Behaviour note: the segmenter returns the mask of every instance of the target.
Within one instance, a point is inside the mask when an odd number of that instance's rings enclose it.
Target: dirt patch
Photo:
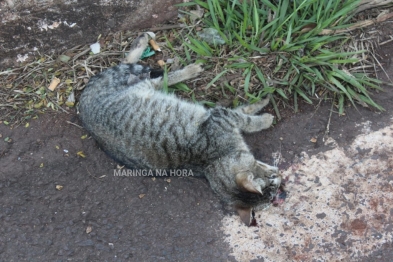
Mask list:
[[[22,1],[18,2],[11,0],[0,3],[0,22],[2,26],[0,33],[0,70],[13,66],[19,66],[18,55],[32,61],[34,57],[43,53],[47,54],[61,52],[77,45],[90,44],[96,42],[99,35],[105,36],[110,32],[124,30],[134,30],[155,27],[160,24],[176,19],[178,12],[174,5],[181,2],[181,0],[149,1],[129,1],[125,0],[113,1],[37,1]]]
[[[2,226],[0,230],[0,261],[20,261],[65,260],[72,259],[88,261],[140,261],[166,259],[173,261],[183,260],[200,261],[209,258],[217,261],[226,259],[230,249],[219,240],[224,236],[217,228],[224,211],[205,180],[193,178],[183,178],[171,177],[154,180],[150,177],[117,177],[113,175],[117,164],[105,155],[91,138],[81,139],[87,132],[67,122],[78,122],[75,115],[52,115],[48,114],[32,122],[28,128],[20,126],[12,130],[1,125],[0,132],[2,136],[0,144],[1,167],[0,176],[0,219]],[[85,158],[77,155],[82,150]],[[90,227],[91,233],[85,232]]]

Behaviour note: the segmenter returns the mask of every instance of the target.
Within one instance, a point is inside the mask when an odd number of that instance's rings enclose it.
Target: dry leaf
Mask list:
[[[317,140],[314,136],[313,138],[311,138],[310,142],[315,143],[317,142]]]
[[[81,151],[77,152],[77,155],[83,158],[87,157],[86,156],[83,152],[84,151]]]
[[[61,190],[63,189],[63,186],[61,185],[56,185],[56,189],[60,191]]]
[[[44,167],[44,163],[41,163],[39,167],[41,168]]]
[[[192,10],[188,12],[192,13],[190,15],[190,20],[191,20],[193,24],[197,18],[198,19],[202,18],[204,13],[204,9],[200,8],[196,10]]]
[[[74,102],[68,102],[68,101],[65,103],[67,107],[73,107],[74,106]]]
[[[155,181],[157,179],[154,177],[153,176],[152,181]]]
[[[59,60],[62,62],[67,63],[70,59],[72,57],[70,57],[66,55],[61,55],[58,57],[58,61]]]
[[[166,179],[166,182],[170,183],[171,181],[171,179]]]
[[[82,138],[80,139],[86,139],[88,135],[84,135],[80,137]]]
[[[139,198],[141,199],[147,194],[139,194]]]
[[[86,229],[86,233],[89,234],[91,231],[92,233],[92,227],[90,226],[89,225]]]

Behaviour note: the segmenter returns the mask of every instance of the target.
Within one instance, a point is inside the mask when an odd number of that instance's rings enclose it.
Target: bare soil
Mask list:
[[[101,151],[94,140],[89,137],[82,139],[88,133],[77,125],[81,124],[75,111],[68,113],[46,113],[30,123],[28,127],[20,126],[13,129],[0,123],[0,261],[213,261],[233,261],[228,245],[222,241],[221,220],[225,213],[233,212],[223,205],[211,190],[206,180],[189,177],[173,177],[153,179],[149,177],[123,177],[113,176],[118,164]],[[283,170],[299,158],[301,152],[306,151],[310,156],[330,148],[322,142],[328,126],[330,135],[343,147],[352,142],[363,126],[358,124],[370,120],[372,130],[380,129],[390,121],[393,110],[393,90],[387,86],[384,91],[373,95],[374,100],[385,108],[385,112],[376,112],[368,108],[348,107],[345,116],[340,117],[334,112],[330,114],[331,102],[327,101],[317,105],[300,104],[300,113],[295,114],[289,109],[282,109],[283,119],[268,130],[245,137],[256,158],[272,164],[272,153],[280,152],[282,156],[279,166]],[[362,261],[393,261],[393,249],[390,242],[381,250],[375,250],[374,254]],[[380,53],[387,74],[393,79],[393,68],[389,66],[393,48],[393,42],[382,46]],[[387,80],[386,75],[381,71],[379,78]],[[317,142],[310,142],[313,137]]]
[[[17,55],[28,55],[27,61],[33,61],[35,56],[62,52],[78,45],[91,44],[97,41],[99,35],[106,36],[109,32],[142,29],[156,27],[161,24],[176,20],[178,10],[174,5],[180,3],[180,0],[160,0],[128,1],[124,0],[112,1],[91,1],[87,0],[69,1],[54,1],[50,0],[38,1],[19,1],[9,0],[0,2],[0,21],[1,25],[0,36],[0,69],[4,70],[9,67],[18,66]],[[50,27],[54,24],[56,28]]]

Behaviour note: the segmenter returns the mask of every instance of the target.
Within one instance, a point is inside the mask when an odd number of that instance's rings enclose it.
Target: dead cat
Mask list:
[[[143,34],[133,41],[131,50],[124,63],[106,70],[92,77],[86,86],[80,98],[79,105],[80,117],[84,126],[106,152],[116,160],[130,168],[157,169],[191,169],[194,173],[205,177],[219,197],[236,208],[242,220],[249,226],[251,219],[251,209],[268,202],[274,197],[281,182],[277,167],[270,166],[255,159],[246,144],[241,133],[250,133],[269,128],[274,120],[271,114],[254,115],[268,104],[268,98],[253,104],[239,107],[233,110],[221,107],[207,109],[200,105],[184,101],[171,94],[166,94],[160,91],[163,86],[162,71],[153,70],[149,67],[137,63],[143,51],[147,47],[149,38],[148,34]],[[198,76],[203,70],[200,64],[191,64],[182,69],[168,73],[168,86]]]

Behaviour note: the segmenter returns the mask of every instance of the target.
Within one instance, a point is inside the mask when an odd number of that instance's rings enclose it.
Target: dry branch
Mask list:
[[[383,6],[393,5],[393,1],[391,0],[362,0],[357,9],[356,8],[355,13],[358,13],[365,10],[378,7]]]
[[[357,29],[362,28],[378,23],[383,22],[393,17],[393,13],[389,13],[389,14],[382,15],[375,19],[371,19],[362,21],[360,21],[347,28],[343,29],[336,30],[324,29],[320,34],[320,35],[324,35],[339,34],[351,31]]]

